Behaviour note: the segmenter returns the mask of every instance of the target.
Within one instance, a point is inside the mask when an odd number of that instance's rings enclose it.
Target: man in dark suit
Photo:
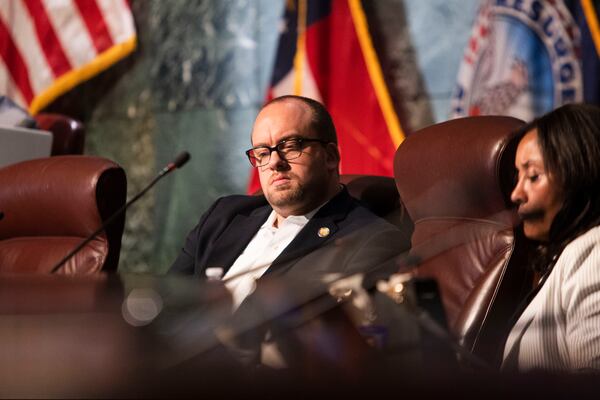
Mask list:
[[[373,214],[348,194],[346,188],[340,184],[338,168],[340,161],[335,128],[329,114],[321,104],[311,99],[295,96],[284,96],[273,100],[263,107],[256,119],[252,133],[252,148],[246,152],[250,162],[258,170],[263,196],[227,196],[216,201],[188,236],[182,251],[171,268],[170,272],[194,274],[203,279],[208,275],[223,280],[232,294],[234,307],[239,307],[261,282],[273,280],[290,282],[296,292],[285,293],[295,300],[273,301],[277,309],[270,309],[270,315],[285,313],[284,305],[289,308],[312,299],[327,292],[326,284],[334,278],[353,273],[368,273],[377,271],[387,265],[390,271],[394,270],[396,256],[407,250],[409,243],[408,235]]]
[[[246,250],[268,219],[271,225],[267,228],[275,231],[282,227],[290,216],[311,216],[305,221],[293,221],[304,226],[292,234],[286,246],[280,246],[270,257],[260,261],[268,267],[262,273],[267,275],[297,272],[305,276],[312,272],[366,272],[406,250],[408,246],[408,235],[390,224],[377,217],[352,198],[340,183],[338,169],[340,161],[335,128],[329,114],[321,104],[311,99],[295,96],[283,96],[275,99],[263,107],[256,119],[252,135],[253,148],[246,152],[251,164],[258,169],[263,196],[227,196],[216,201],[188,236],[185,245],[170,271],[205,277],[207,267],[220,268],[225,275]],[[311,254],[324,246],[327,250],[318,257],[328,257],[320,262]],[[240,268],[239,273],[251,268]],[[258,263],[246,262],[256,267]],[[265,252],[264,246],[256,246]]]

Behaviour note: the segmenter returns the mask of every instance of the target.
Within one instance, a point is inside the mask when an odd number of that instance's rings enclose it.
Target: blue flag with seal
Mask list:
[[[600,104],[600,31],[597,13],[600,1],[588,0],[543,1],[539,0],[484,0],[480,8],[464,53],[456,85],[451,101],[451,118],[473,115],[509,115],[528,121],[566,103],[581,102]]]

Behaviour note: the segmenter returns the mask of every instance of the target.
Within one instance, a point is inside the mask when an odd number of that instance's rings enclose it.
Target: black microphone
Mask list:
[[[151,187],[152,187],[156,180],[157,181],[163,176],[169,173],[175,169],[180,168],[188,162],[190,158],[190,154],[186,150],[177,155],[175,160],[168,164],[159,172],[158,176],[148,187],[145,191]]]
[[[141,191],[107,219],[97,230],[90,235],[62,259],[51,269],[50,273],[54,273],[87,244],[95,238],[99,234],[130,206],[140,198],[162,178],[174,170],[180,168],[190,159],[190,154],[186,151],[182,151],[175,159],[175,160],[166,165],[150,183]]]

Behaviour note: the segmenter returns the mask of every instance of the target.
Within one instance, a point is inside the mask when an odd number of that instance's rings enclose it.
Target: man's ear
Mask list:
[[[337,169],[339,165],[340,161],[340,156],[338,147],[336,143],[328,143],[325,148],[326,152],[326,160],[328,169]]]

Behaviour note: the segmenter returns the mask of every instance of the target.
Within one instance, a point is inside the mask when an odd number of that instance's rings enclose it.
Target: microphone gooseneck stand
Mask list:
[[[190,159],[190,154],[184,151],[179,154],[174,161],[165,166],[151,182],[141,191],[118,210],[114,213],[95,231],[84,240],[56,264],[49,273],[54,273],[91,241],[107,227],[131,205],[139,199],[161,179],[172,171],[181,167]],[[0,219],[4,216],[0,215]]]

